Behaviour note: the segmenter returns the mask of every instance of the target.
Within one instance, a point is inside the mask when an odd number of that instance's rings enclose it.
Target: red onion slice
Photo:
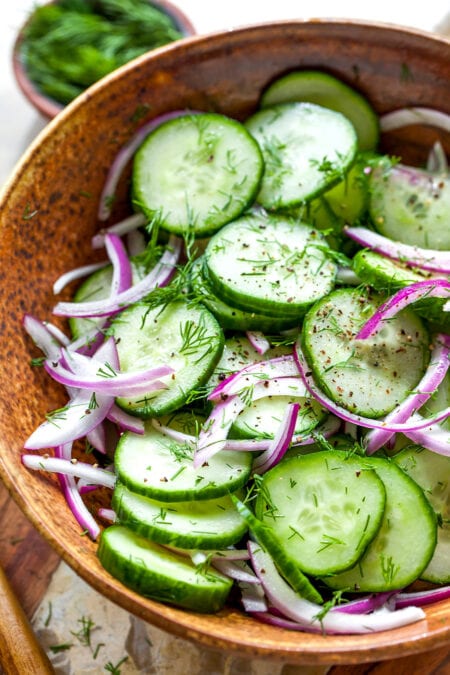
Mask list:
[[[86,479],[92,485],[99,485],[113,489],[116,482],[116,476],[113,472],[105,470],[84,462],[76,461],[60,457],[54,457],[28,454],[24,454],[21,459],[23,464],[29,469],[42,470],[49,472]]]
[[[116,298],[119,294],[128,290],[132,284],[132,268],[126,250],[120,237],[115,234],[110,233],[105,236],[105,247],[110,261],[113,267],[113,275],[111,285],[111,290],[110,295],[111,299]]]
[[[66,444],[85,436],[106,418],[114,401],[113,396],[95,395],[85,391],[80,391],[64,408],[49,415],[47,420],[36,429],[27,440],[23,446],[27,449],[43,449]]]
[[[68,284],[74,281],[90,275],[108,265],[108,261],[104,261],[102,262],[89,264],[74,269],[61,275],[53,284],[53,293],[56,295],[60,293]]]
[[[108,414],[107,418],[122,430],[126,430],[140,435],[144,434],[145,430],[144,421],[140,418],[130,415],[124,411],[115,404],[114,403]]]
[[[43,322],[32,315],[26,313],[23,318],[23,327],[34,343],[48,358],[58,360],[60,355],[60,350],[63,345],[69,343],[68,339],[62,333],[55,337],[55,334],[51,331],[47,322]],[[64,342],[58,337],[65,338]]]
[[[427,160],[426,170],[430,173],[441,174],[445,175],[449,169],[448,163],[445,151],[440,141],[436,141],[433,145],[428,155]]]
[[[225,576],[239,582],[243,582],[249,584],[261,584],[258,578],[245,561],[221,559],[215,557],[212,561],[212,565]]]
[[[450,252],[430,249],[425,249],[400,242],[394,241],[367,228],[359,226],[352,227],[346,226],[343,231],[347,235],[362,246],[373,250],[385,256],[397,261],[405,263],[411,267],[418,267],[432,272],[444,274],[450,274]]]
[[[450,432],[436,424],[431,424],[431,425],[422,429],[413,431],[405,431],[404,434],[408,438],[415,443],[424,447],[431,451],[444,456],[450,456]]]
[[[127,290],[108,300],[90,301],[77,303],[73,302],[59,302],[54,309],[55,315],[79,318],[109,316],[120,311],[125,307],[142,299],[157,287],[161,287],[168,283],[175,270],[175,266],[181,253],[182,245],[181,239],[171,236],[166,250],[151,272],[140,281]]]
[[[247,331],[246,334],[247,338],[252,346],[257,352],[257,353],[262,355],[266,353],[270,348],[270,343],[261,331]]]
[[[445,600],[450,599],[450,585],[446,585],[441,587],[423,591],[415,592],[398,593],[395,598],[395,607],[400,608],[412,606],[418,607]]]
[[[393,422],[406,422],[412,414],[421,408],[429,399],[443,380],[447,372],[450,365],[449,359],[450,347],[450,336],[442,334],[436,336],[435,341],[435,346],[431,354],[429,365],[424,375],[416,388],[415,392],[411,394],[384,418],[387,425]],[[389,441],[393,434],[392,432],[380,430],[370,430],[364,440],[364,446],[368,455],[372,454]]]
[[[293,437],[297,421],[298,413],[300,406],[298,403],[291,403],[286,406],[286,410],[277,432],[273,440],[266,451],[256,458],[253,464],[253,472],[259,474],[263,474],[278,463],[282,458],[288,449]]]
[[[267,380],[298,375],[298,370],[292,353],[283,356],[257,362],[251,364],[234,373],[220,383],[215,388],[208,396],[208,400],[214,401],[219,400],[225,396],[237,394],[244,389],[254,385],[263,379]]]
[[[229,431],[236,418],[248,404],[235,394],[228,397],[215,406],[211,414],[204,424],[198,438],[197,447],[194,457],[194,467],[198,467],[209,460],[216,453],[224,449]],[[270,396],[310,397],[301,380],[298,376],[261,381],[254,385],[251,392],[251,402]]]
[[[419,607],[408,607],[393,611],[383,607],[370,614],[348,614],[344,612],[328,612],[322,618],[318,618],[323,612],[323,607],[302,598],[289,586],[279,574],[271,557],[258,545],[250,541],[248,545],[254,571],[260,580],[266,595],[271,604],[287,618],[307,627],[318,628],[326,632],[341,634],[362,634],[388,630],[415,622],[425,618],[425,613]]]
[[[380,117],[380,131],[385,132],[401,128],[405,126],[421,124],[440,128],[450,133],[450,115],[432,108],[416,106],[416,107],[403,108],[385,114]]]
[[[386,423],[385,418],[375,419],[369,418],[350,412],[330,399],[315,383],[308,364],[299,344],[297,343],[295,349],[295,355],[299,371],[307,389],[311,395],[319,403],[330,412],[344,421],[352,423],[366,428],[375,429],[379,429],[385,431],[407,433],[407,432],[419,430],[443,420],[450,416],[450,406],[444,409],[426,420],[418,414],[411,415],[408,421],[404,423]]]
[[[105,244],[105,238],[107,234],[114,234],[121,236],[134,231],[146,224],[149,220],[141,213],[136,213],[116,223],[108,228],[103,229],[92,238],[92,247],[95,249],[102,248]]]
[[[83,375],[71,372],[60,363],[56,365],[48,360],[44,364],[46,372],[56,381],[67,386],[116,397],[127,397],[138,396],[147,392],[163,389],[167,386],[158,379],[172,373],[173,369],[165,365],[152,368],[146,371],[116,372],[106,364],[102,367],[98,366],[96,375]]]
[[[366,614],[374,611],[385,605],[388,602],[391,607],[393,603],[396,607],[395,601],[396,591],[385,592],[375,593],[365,597],[356,599],[345,603],[341,605],[334,606],[330,611],[333,612],[341,612],[351,614]]]
[[[111,213],[111,208],[117,186],[125,167],[144,140],[151,132],[163,123],[171,119],[188,114],[195,114],[187,111],[172,111],[161,115],[152,120],[140,128],[128,142],[124,145],[116,156],[109,169],[103,189],[100,198],[100,204],[98,214],[98,220],[103,221],[108,219]]]
[[[58,479],[67,503],[77,521],[83,530],[86,530],[95,542],[100,533],[100,528],[82,500],[77,484],[74,477],[70,475],[62,474],[58,473]],[[66,445],[55,447],[55,453],[56,457],[67,460],[71,459],[72,443]]]
[[[450,282],[443,279],[435,279],[417,282],[401,289],[380,306],[371,317],[363,326],[355,336],[354,340],[363,340],[369,338],[379,329],[383,322],[388,320],[410,305],[422,299],[431,297],[446,298],[450,297]]]

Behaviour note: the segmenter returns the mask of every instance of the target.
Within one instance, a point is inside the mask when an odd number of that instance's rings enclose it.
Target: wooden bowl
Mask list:
[[[14,44],[12,56],[12,63],[14,76],[21,91],[31,104],[45,117],[51,119],[62,110],[65,106],[61,103],[51,98],[41,91],[29,76],[21,55],[21,49],[25,26],[29,22],[32,15],[29,16],[26,23],[19,31]],[[177,6],[168,0],[152,0],[152,4],[161,10],[172,19],[176,27],[184,37],[194,35],[196,31],[189,17]],[[51,4],[57,2],[57,0],[51,0]]]
[[[427,619],[401,629],[361,636],[327,636],[291,632],[256,622],[231,605],[216,616],[194,614],[139,597],[107,574],[96,559],[96,544],[80,534],[53,476],[27,471],[20,463],[23,442],[49,411],[61,406],[65,395],[39,368],[30,368],[30,357],[39,355],[20,326],[24,311],[49,320],[53,306],[52,283],[63,271],[95,259],[89,240],[98,227],[97,214],[98,199],[108,167],[119,149],[136,130],[136,112],[147,112],[138,124],[168,110],[183,108],[213,110],[243,119],[254,110],[262,89],[277,75],[299,67],[323,68],[342,78],[367,96],[380,114],[403,106],[430,105],[450,114],[450,42],[418,31],[358,22],[317,20],[285,22],[250,27],[201,37],[191,37],[148,54],[118,70],[87,91],[52,121],[23,157],[2,196],[0,208],[1,347],[0,358],[0,474],[22,510],[68,564],[93,587],[134,614],[174,634],[214,647],[248,655],[306,664],[357,663],[411,654],[445,645],[450,637],[450,600],[434,604],[426,610]],[[384,147],[407,160],[423,162],[433,141],[439,136],[449,151],[450,138],[434,130],[413,127],[383,138]],[[124,176],[115,208],[116,219],[128,212],[128,181]]]

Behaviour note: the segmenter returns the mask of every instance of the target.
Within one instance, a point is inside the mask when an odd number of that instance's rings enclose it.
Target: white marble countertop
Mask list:
[[[237,675],[241,673],[264,675],[322,675],[328,669],[321,667],[297,667],[261,661],[243,661],[235,655],[216,654],[169,635],[131,616],[108,601],[100,597],[62,563],[34,619],[34,628],[46,648],[68,643],[71,647],[55,653],[49,652],[57,673],[96,674],[112,672],[128,675],[139,673],[206,675]],[[367,19],[405,25],[429,31],[449,32],[450,0],[429,0],[425,3],[401,3],[384,0],[374,3],[363,3],[359,0],[316,0],[310,5],[293,0],[228,0],[224,3],[202,0],[174,0],[189,16],[199,33],[234,27],[251,23],[281,19],[323,17]],[[16,32],[36,2],[32,0],[14,0],[0,5],[0,186],[5,182],[24,149],[47,123],[25,99],[14,81],[11,65],[11,51]],[[84,621],[91,622],[91,645],[80,639]]]

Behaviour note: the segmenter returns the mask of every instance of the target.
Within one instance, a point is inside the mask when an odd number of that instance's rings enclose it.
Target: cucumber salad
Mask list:
[[[433,109],[396,110],[379,118],[363,96],[332,75],[304,69],[279,77],[266,88],[253,115],[240,121],[212,112],[173,110],[149,122],[119,152],[107,178],[99,205],[100,228],[91,245],[105,251],[104,261],[70,271],[55,281],[55,294],[72,283],[72,300],[56,302],[53,313],[67,322],[68,331],[27,313],[23,326],[43,355],[38,362],[68,393],[64,406],[50,414],[25,442],[22,460],[26,468],[58,473],[63,492],[82,531],[98,541],[98,558],[109,573],[141,595],[195,612],[219,612],[228,602],[240,607],[258,620],[291,630],[348,634],[387,630],[424,619],[423,605],[450,597],[450,188],[447,159],[438,141],[419,169],[379,151],[380,132],[415,121],[448,128],[450,118]],[[121,173],[131,163],[130,217],[115,221],[113,198]],[[103,485],[111,499],[94,514],[85,495]]]

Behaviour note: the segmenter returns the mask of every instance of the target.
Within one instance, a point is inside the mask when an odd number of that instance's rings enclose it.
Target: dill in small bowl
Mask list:
[[[21,32],[14,54],[16,77],[25,94],[45,114],[52,117],[52,102],[60,109],[76,97],[92,84],[117,68],[145,52],[167,44],[195,32],[188,18],[176,7],[169,2],[142,0],[58,0],[35,8]],[[42,97],[50,99],[48,110],[42,102]],[[34,93],[41,96],[40,102],[32,98]],[[26,79],[30,81],[31,86],[27,86]]]

